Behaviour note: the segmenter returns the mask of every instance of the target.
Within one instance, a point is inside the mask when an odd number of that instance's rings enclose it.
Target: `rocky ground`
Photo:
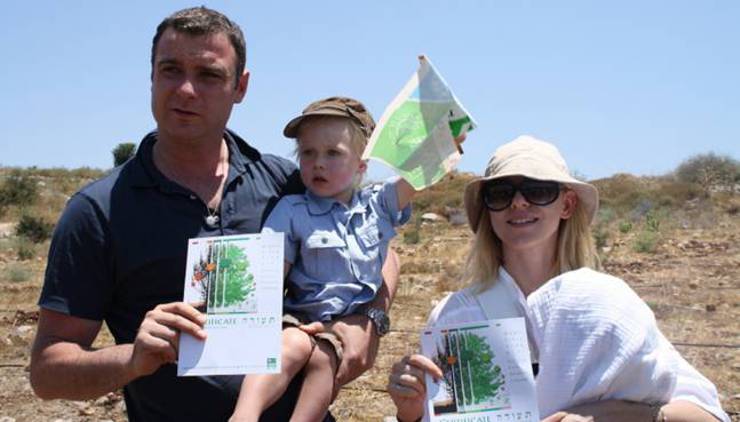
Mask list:
[[[690,225],[663,232],[656,249],[650,253],[636,253],[631,246],[635,233],[616,233],[603,248],[605,270],[625,279],[653,309],[664,332],[686,358],[717,385],[723,405],[735,421],[740,421],[740,223],[736,214],[718,214],[711,223],[699,228]],[[418,334],[425,322],[427,313],[438,300],[461,286],[456,282],[469,240],[466,226],[452,226],[443,221],[423,224],[418,231],[419,243],[406,245],[403,234],[396,239],[395,246],[402,261],[401,283],[391,314],[394,330],[383,340],[375,368],[343,389],[332,410],[339,421],[377,421],[396,412],[384,390],[389,368],[394,361],[417,348]],[[37,316],[36,302],[40,289],[45,261],[44,253],[29,261],[16,261],[12,231],[5,230],[0,237],[0,383],[0,422],[23,421],[125,421],[125,407],[120,393],[113,393],[95,400],[78,402],[38,400],[32,393],[28,379],[29,346],[34,335]],[[106,344],[111,338],[103,334],[97,344]]]

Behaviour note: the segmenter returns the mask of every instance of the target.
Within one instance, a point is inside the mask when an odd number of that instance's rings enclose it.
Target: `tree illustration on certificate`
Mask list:
[[[254,275],[250,271],[250,262],[244,250],[236,243],[226,240],[216,240],[201,243],[200,258],[193,264],[193,273],[190,286],[199,293],[200,299],[198,304],[199,309],[209,314],[238,313],[253,313],[257,311],[256,286]]]
[[[444,375],[442,383],[433,400],[434,411],[435,415],[450,413],[463,413],[505,409],[510,407],[510,398],[507,392],[505,378],[500,366],[495,361],[495,355],[484,333],[476,333],[476,328],[442,331],[436,340],[436,350],[432,357],[433,361],[442,369]]]

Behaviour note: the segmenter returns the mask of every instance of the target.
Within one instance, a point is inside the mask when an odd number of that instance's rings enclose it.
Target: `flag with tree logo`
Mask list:
[[[425,56],[419,56],[420,66],[401,91],[386,109],[371,137],[362,158],[374,158],[392,167],[417,190],[431,186],[452,170],[460,160],[461,150],[453,140],[472,130],[476,125],[473,119],[460,103],[439,73]]]

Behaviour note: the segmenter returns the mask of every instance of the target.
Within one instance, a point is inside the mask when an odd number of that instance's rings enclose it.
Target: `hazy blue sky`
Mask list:
[[[235,108],[229,125],[261,150],[287,156],[293,145],[280,134],[285,122],[312,100],[339,93],[363,100],[377,118],[415,70],[419,53],[427,54],[480,125],[467,140],[460,170],[480,172],[495,147],[521,134],[530,134],[557,143],[573,170],[592,179],[617,173],[663,174],[693,154],[712,151],[740,158],[740,1],[686,1],[374,1],[166,2],[136,1],[117,2],[43,1],[5,2],[0,20],[0,47],[3,54],[0,100],[0,166],[111,167],[111,148],[123,141],[138,142],[154,125],[149,106],[150,41],[157,23],[176,9],[202,3],[226,13],[242,26],[248,42],[248,64],[252,74],[246,101]],[[373,163],[371,177],[388,174]]]

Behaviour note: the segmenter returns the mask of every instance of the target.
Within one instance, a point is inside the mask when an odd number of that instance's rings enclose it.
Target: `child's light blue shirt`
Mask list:
[[[285,283],[288,291],[284,304],[284,312],[302,314],[312,321],[327,321],[336,316],[351,314],[361,305],[373,300],[382,283],[381,269],[386,258],[389,242],[396,234],[395,227],[408,221],[411,213],[410,205],[399,211],[395,178],[381,185],[371,186],[355,192],[348,206],[330,198],[319,197],[308,191],[301,195],[290,195],[282,198],[268,217],[262,230],[285,233],[285,260],[293,265]]]

